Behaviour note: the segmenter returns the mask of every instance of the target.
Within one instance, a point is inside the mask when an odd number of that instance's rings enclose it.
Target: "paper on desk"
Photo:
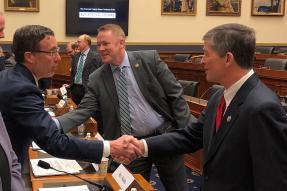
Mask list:
[[[54,171],[56,170],[50,169],[45,169],[38,166],[38,161],[41,160],[42,160],[50,164],[50,166],[58,170],[63,171],[74,174],[80,173],[80,170],[82,170],[81,166],[75,160],[71,160],[55,158],[44,158],[42,159],[31,159],[30,161],[32,169],[34,176],[38,177],[41,176],[45,176],[60,175],[65,174],[65,173]]]
[[[64,187],[48,188],[39,188],[39,191],[89,191],[89,187],[88,189],[87,185],[83,185],[79,186],[72,186]]]

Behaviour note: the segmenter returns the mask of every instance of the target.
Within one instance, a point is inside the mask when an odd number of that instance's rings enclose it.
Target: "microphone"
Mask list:
[[[106,187],[103,185],[93,182],[89,180],[87,180],[83,178],[81,178],[81,177],[74,174],[69,173],[69,172],[58,170],[52,167],[49,163],[42,160],[39,160],[37,165],[42,168],[47,169],[52,169],[56,171],[61,172],[66,174],[71,175],[80,179],[86,182],[99,188],[103,190],[104,191],[106,190]]]

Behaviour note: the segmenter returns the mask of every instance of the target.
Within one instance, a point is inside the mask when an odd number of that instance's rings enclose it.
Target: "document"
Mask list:
[[[86,185],[82,185],[80,186],[72,186],[64,187],[48,188],[39,188],[39,191],[89,191],[89,189]]]
[[[41,160],[42,160],[50,164],[50,166],[58,170],[67,172],[72,174],[76,174],[80,173],[80,170],[82,170],[82,167],[78,164],[76,160],[72,160],[56,158],[45,158],[41,159],[31,159],[30,161],[32,169],[34,176],[38,177],[43,176],[47,176],[60,175],[67,174],[65,173],[59,172],[52,169],[45,169],[38,166],[38,161]]]

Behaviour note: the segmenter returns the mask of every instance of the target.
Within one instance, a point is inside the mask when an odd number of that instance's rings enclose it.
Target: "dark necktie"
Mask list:
[[[75,79],[75,83],[77,84],[81,84],[82,82],[82,74],[84,66],[84,58],[85,54],[81,53],[80,57],[79,58],[80,62],[79,60],[79,65],[78,65]]]
[[[219,129],[220,125],[223,115],[224,111],[225,111],[226,103],[224,97],[225,96],[222,96],[221,101],[217,109],[216,122],[216,133]]]
[[[130,112],[128,96],[127,87],[127,80],[125,76],[124,66],[122,69],[118,68],[118,69],[120,73],[119,77],[117,81],[117,90],[119,101],[120,114],[121,126],[121,134],[124,135],[124,134],[129,135],[131,134],[131,123]]]

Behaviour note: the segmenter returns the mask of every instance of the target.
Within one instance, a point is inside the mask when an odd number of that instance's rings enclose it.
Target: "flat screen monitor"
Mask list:
[[[97,29],[102,25],[110,23],[116,24],[120,25],[123,29],[126,35],[128,35],[128,27],[129,5],[129,0],[66,0],[66,34],[70,36],[83,34],[96,35],[97,33]]]

